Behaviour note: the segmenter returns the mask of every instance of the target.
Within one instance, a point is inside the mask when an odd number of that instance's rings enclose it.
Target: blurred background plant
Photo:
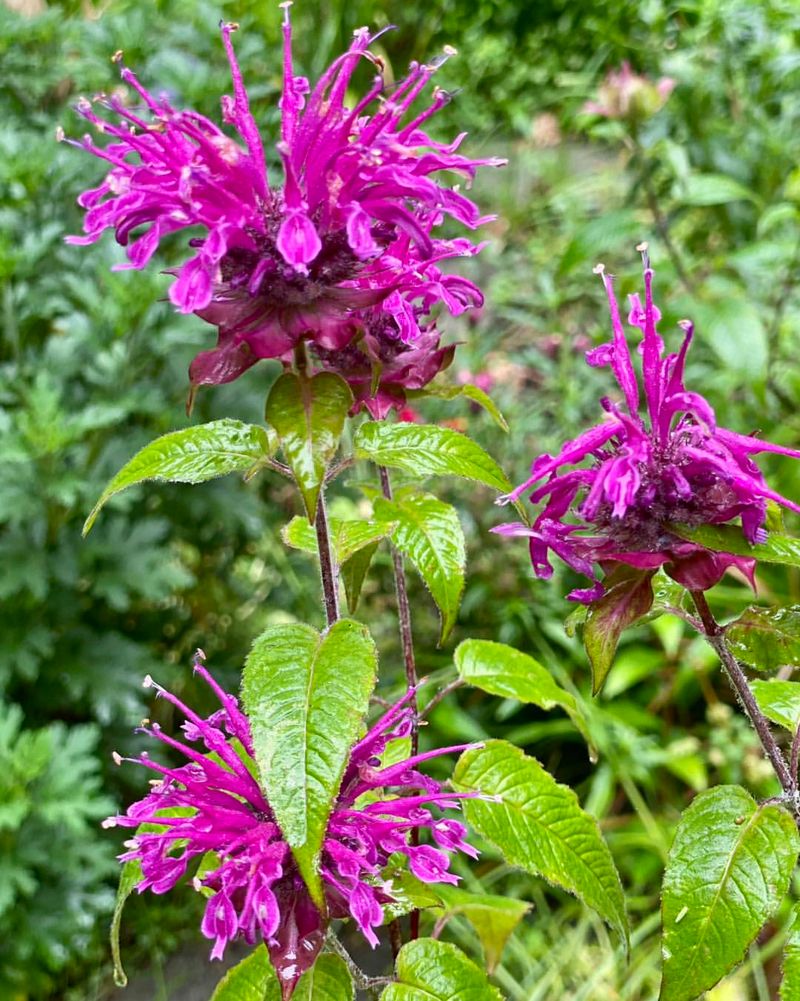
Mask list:
[[[107,270],[120,251],[109,242],[77,252],[61,240],[80,226],[74,199],[94,165],[55,140],[56,127],[80,130],[70,107],[79,96],[118,86],[110,55],[119,48],[146,81],[212,117],[229,85],[216,27],[220,16],[242,23],[237,43],[255,109],[267,133],[274,125],[279,76],[277,3],[112,0],[104,4],[8,0],[0,16],[0,556],[0,994],[16,1001],[104,998],[111,989],[104,941],[113,895],[115,843],[97,822],[134,791],[110,764],[110,750],[137,747],[131,726],[154,711],[139,684],[148,670],[177,692],[193,685],[186,666],[198,644],[233,688],[251,638],[273,620],[318,617],[313,565],[281,544],[278,530],[295,512],[278,482],[132,491],[113,503],[84,543],[81,522],[109,476],[147,440],[185,423],[186,367],[208,335],[196,318],[177,316],[164,301],[164,276]],[[472,266],[488,294],[485,311],[446,328],[461,345],[450,377],[481,376],[511,422],[509,437],[460,402],[420,401],[425,418],[470,427],[517,481],[533,455],[553,447],[595,415],[603,375],[584,366],[583,351],[607,335],[606,307],[591,266],[602,259],[627,293],[637,280],[636,242],[649,239],[666,334],[686,314],[699,325],[689,381],[702,387],[726,425],[795,446],[800,438],[800,299],[800,8],[791,0],[672,0],[516,3],[499,0],[376,3],[300,0],[294,12],[296,50],[304,71],[315,76],[360,24],[398,24],[381,42],[393,73],[451,43],[460,50],[438,79],[454,96],[440,130],[470,131],[469,151],[510,157],[508,169],[483,175],[479,200],[499,215],[487,229],[493,244]],[[740,780],[764,796],[772,783],[708,651],[675,618],[663,617],[628,633],[589,723],[601,756],[593,766],[568,722],[475,692],[433,712],[431,741],[505,736],[544,761],[600,819],[627,885],[636,929],[632,968],[575,902],[484,857],[483,889],[536,901],[496,970],[499,985],[511,999],[653,999],[658,992],[658,884],[678,811],[706,784]],[[453,488],[471,545],[467,590],[454,640],[476,635],[516,645],[548,665],[563,684],[587,692],[590,674],[580,644],[565,632],[567,572],[559,568],[550,584],[532,581],[526,552],[487,534],[499,517],[486,494]],[[129,972],[157,970],[196,927],[186,905],[131,906],[126,930]],[[273,369],[263,364],[229,386],[200,394],[194,420],[228,416],[258,422]],[[782,929],[770,927],[746,967],[709,997],[770,999]],[[387,556],[383,556],[363,597],[386,663],[398,665]],[[421,586],[412,592],[423,672],[448,667],[452,645],[436,650],[436,616]],[[760,572],[759,601],[800,604],[799,575],[775,569]],[[711,594],[720,614],[734,614],[754,599],[730,577]],[[798,497],[797,471],[777,457],[766,460],[776,490]],[[442,934],[476,947],[468,926],[455,917]],[[158,998],[179,1001],[168,977],[159,981]]]

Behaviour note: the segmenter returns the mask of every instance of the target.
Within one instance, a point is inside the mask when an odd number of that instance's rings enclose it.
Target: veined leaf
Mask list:
[[[766,717],[794,734],[800,724],[800,682],[794,682],[775,679],[765,680],[756,679],[751,681],[750,685],[759,707]]]
[[[358,607],[363,584],[368,570],[379,544],[377,541],[360,549],[341,566],[341,578],[344,585],[348,609],[351,614],[355,614]]]
[[[393,919],[404,915],[412,911],[441,906],[442,902],[440,891],[442,884],[428,884],[421,881],[409,871],[407,858],[399,852],[389,858],[389,863],[382,871],[376,883],[389,883],[392,900],[382,904],[384,914],[383,923],[386,924]]]
[[[292,996],[292,1001],[354,1001],[354,985],[350,974],[342,958],[333,954],[320,954],[312,967],[303,974],[298,983]]]
[[[672,524],[669,530],[686,540],[695,542],[711,550],[752,557],[764,562],[795,566],[800,566],[800,539],[771,532],[765,543],[751,544],[743,537],[741,526],[731,525],[707,525],[690,528],[686,526]]]
[[[547,711],[556,707],[564,709],[589,745],[593,745],[582,710],[573,695],[562,688],[556,683],[547,669],[531,657],[507,645],[487,640],[467,639],[455,649],[454,660],[460,677],[468,684],[494,695],[534,704]]]
[[[598,694],[612,666],[620,636],[624,630],[645,616],[650,610],[653,603],[652,570],[644,570],[620,564],[604,583],[606,590],[602,597],[589,606],[583,629],[583,640],[592,668],[592,687],[594,696]]]
[[[728,643],[735,655],[756,669],[772,673],[785,665],[800,666],[800,605],[775,608],[752,606],[745,610],[739,618],[727,626],[725,632]]]
[[[501,958],[502,953],[511,934],[533,905],[529,903],[508,897],[479,893],[474,893],[449,885],[443,885],[437,888],[444,904],[444,916],[463,915],[473,927],[481,942],[487,970],[490,974],[494,972]]]
[[[259,945],[254,951],[227,972],[218,985],[210,1001],[281,1001],[281,989],[276,975],[271,965],[267,950],[264,945]]]
[[[463,589],[466,558],[465,541],[457,511],[450,505],[429,494],[420,494],[410,491],[397,492],[394,500],[376,499],[374,509],[376,519],[392,526],[388,534],[396,548],[412,562],[430,591],[441,615],[441,643],[447,638],[455,623]]]
[[[86,520],[82,530],[84,536],[89,532],[102,508],[109,499],[128,487],[150,480],[187,483],[199,483],[236,471],[246,471],[275,451],[277,442],[267,429],[230,419],[225,419],[190,427],[161,436],[141,449],[109,482]]]
[[[496,462],[475,442],[456,431],[436,425],[422,425],[414,423],[399,423],[391,424],[376,421],[363,424],[354,436],[354,445],[357,455],[381,465],[400,468],[421,478],[432,475],[452,475],[480,482],[502,492],[510,491],[511,484]]]
[[[431,939],[418,939],[405,944],[397,956],[396,969],[397,982],[386,987],[381,995],[381,1001],[503,1001],[500,992],[489,983],[485,973],[454,945]]]
[[[267,401],[265,416],[277,433],[285,458],[295,477],[304,501],[309,520],[313,522],[320,490],[328,465],[337,450],[348,412],[353,402],[352,392],[346,382],[334,373],[322,372],[310,378],[287,372],[280,376],[273,385]]]
[[[339,620],[322,636],[308,625],[280,625],[268,628],[255,642],[245,664],[242,689],[244,706],[251,724],[256,759],[264,792],[316,903],[324,910],[318,863],[324,833],[352,744],[357,739],[376,679],[377,653],[367,628],[351,620]]]
[[[452,400],[460,397],[464,397],[483,408],[503,431],[508,432],[509,427],[502,413],[489,395],[474,384],[450,385],[432,383],[423,389],[415,391],[406,391],[410,399],[419,396],[428,396],[446,400]]]
[[[800,905],[796,905],[794,910],[792,922],[784,948],[782,971],[783,975],[780,990],[780,1001],[800,1001]]]
[[[743,200],[759,203],[760,201],[756,193],[733,178],[722,174],[709,173],[691,175],[686,179],[684,193],[681,201],[687,205],[702,207],[726,204],[734,201]]]
[[[452,780],[456,790],[482,792],[488,799],[467,799],[463,804],[466,817],[479,834],[495,845],[509,863],[548,880],[574,894],[594,909],[627,943],[628,925],[622,888],[614,862],[594,819],[582,810],[573,790],[556,782],[535,759],[505,741],[493,740],[481,748],[464,752],[457,765]]]
[[[662,893],[662,925],[663,979],[660,1001],[690,1001],[714,985],[743,958],[745,951],[766,921],[775,913],[787,889],[800,844],[794,820],[780,805],[759,805],[741,786],[720,786],[698,795],[682,816],[667,860]]]
[[[334,558],[338,565],[342,565],[362,549],[379,541],[388,535],[393,526],[384,522],[364,519],[345,520],[329,517],[329,538]],[[314,529],[305,518],[295,517],[281,530],[282,537],[286,545],[317,556],[317,541]]]

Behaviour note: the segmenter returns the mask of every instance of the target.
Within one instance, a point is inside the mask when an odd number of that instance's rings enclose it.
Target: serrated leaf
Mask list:
[[[362,548],[341,565],[340,572],[341,578],[344,585],[348,609],[350,614],[354,614],[358,607],[365,578],[379,543],[375,542]]]
[[[735,656],[757,669],[772,673],[785,665],[800,666],[800,605],[775,608],[751,606],[744,611],[740,617],[726,627],[726,638]]]
[[[572,893],[591,907],[627,942],[628,925],[622,888],[614,862],[599,830],[596,820],[583,811],[573,790],[556,782],[535,759],[505,741],[493,740],[481,748],[464,752],[456,767],[452,782],[458,791],[477,791],[492,799],[467,799],[463,804],[466,817],[478,833],[496,846],[509,863],[546,879]]]
[[[378,542],[389,534],[393,525],[378,521],[363,519],[346,520],[329,517],[329,539],[334,559],[339,565],[343,564],[363,548]],[[314,529],[305,518],[295,517],[282,530],[281,534],[285,543],[292,547],[317,556],[317,541]]]
[[[500,992],[489,983],[485,973],[454,945],[431,939],[418,939],[404,945],[398,955],[396,963],[397,982],[386,987],[381,995],[381,1001],[460,1001],[503,1001]]]
[[[187,483],[199,483],[236,471],[246,471],[275,451],[276,444],[265,428],[230,419],[225,419],[190,427],[161,436],[141,449],[109,482],[85,522],[83,529],[84,536],[89,532],[102,508],[109,499],[130,486],[151,480]]]
[[[454,654],[455,665],[460,676],[465,682],[491,694],[536,705],[547,711],[556,707],[564,709],[589,745],[593,746],[584,715],[574,696],[559,686],[554,680],[548,670],[530,656],[504,644],[486,640],[468,639],[457,647]]]
[[[464,537],[457,511],[450,505],[431,495],[404,491],[398,493],[393,500],[377,498],[373,510],[376,519],[392,526],[388,534],[393,545],[410,560],[428,588],[439,610],[441,617],[440,643],[446,639],[455,623],[463,591],[466,550]]]
[[[122,965],[120,943],[119,939],[122,915],[126,901],[143,877],[140,860],[131,860],[123,864],[119,880],[110,930],[110,938],[113,968],[113,979],[116,986],[122,988],[126,986],[128,981]]]
[[[793,918],[784,948],[782,968],[782,980],[780,988],[780,1001],[800,1001],[800,905],[796,905],[793,914]]]
[[[770,533],[765,543],[750,544],[743,536],[741,527],[736,525],[707,525],[691,528],[681,525],[670,525],[670,531],[682,538],[694,542],[711,550],[752,557],[760,561],[785,565],[800,566],[800,539],[776,533]]]
[[[280,376],[271,388],[266,405],[265,416],[277,433],[284,456],[294,475],[303,498],[309,521],[314,520],[320,490],[328,466],[337,450],[348,412],[353,402],[352,392],[346,382],[334,373],[326,372],[319,373],[310,378],[287,372]]]
[[[320,954],[313,967],[305,972],[300,979],[292,996],[292,1001],[353,1001],[355,996],[352,978],[342,958],[333,954]]]
[[[477,386],[470,383],[455,386],[432,383],[423,389],[406,393],[411,398],[418,396],[429,396],[446,400],[452,400],[460,397],[464,397],[482,407],[491,417],[498,426],[505,432],[509,432],[509,427],[502,413],[488,394]]]
[[[726,175],[710,173],[690,175],[685,181],[684,190],[681,200],[683,204],[700,207],[727,204],[734,201],[744,200],[759,203],[759,198],[754,192],[733,178]]]
[[[420,478],[432,475],[452,475],[482,483],[502,492],[510,491],[511,485],[501,468],[479,445],[464,435],[449,428],[411,423],[367,422],[359,428],[354,438],[354,446],[357,455],[381,465],[400,468]]]
[[[720,786],[698,795],[682,816],[667,861],[662,894],[662,927],[663,979],[660,1001],[690,1001],[714,985],[743,958],[746,950],[764,924],[777,909],[787,889],[800,844],[795,822],[785,809],[774,804],[759,805],[742,787]]]
[[[589,606],[583,629],[583,641],[592,667],[592,688],[594,696],[598,694],[612,666],[620,636],[624,630],[645,616],[653,605],[652,570],[643,570],[621,564],[604,580],[605,594]]]
[[[769,355],[767,332],[760,311],[749,301],[747,288],[725,285],[714,293],[708,301],[699,300],[693,308],[693,316],[699,329],[703,331],[705,342],[709,344],[721,360],[734,372],[745,373],[752,379],[763,377]]]
[[[471,892],[449,885],[443,885],[437,889],[445,906],[445,917],[452,915],[461,914],[469,921],[481,941],[487,972],[493,973],[501,959],[502,953],[511,934],[532,906],[530,903],[502,896]]]
[[[365,626],[348,619],[338,621],[322,636],[308,625],[280,625],[268,628],[255,642],[245,664],[242,689],[243,703],[251,724],[256,761],[265,795],[315,902],[325,911],[318,866],[324,832],[351,748],[359,734],[376,679],[377,657],[375,646]]]
[[[763,714],[772,721],[794,733],[800,724],[800,682],[795,682],[773,679],[768,681],[757,679],[750,682],[750,687]]]
[[[281,1001],[281,992],[279,982],[270,962],[268,952],[264,946],[260,945],[249,955],[228,971],[219,983],[210,1001]]]

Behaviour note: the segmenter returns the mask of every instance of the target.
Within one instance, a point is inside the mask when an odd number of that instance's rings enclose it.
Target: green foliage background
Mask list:
[[[118,85],[109,56],[118,49],[148,84],[213,117],[229,82],[216,27],[220,16],[242,23],[236,44],[264,134],[275,128],[280,69],[278,4],[111,0],[107,3],[30,4],[26,14],[0,9],[0,995],[13,1001],[104,997],[109,983],[104,938],[113,896],[115,842],[98,821],[141,789],[138,775],[112,769],[109,752],[139,748],[132,727],[147,714],[170,726],[169,706],[151,706],[139,682],[148,671],[182,695],[192,687],[188,660],[197,645],[234,688],[251,638],[270,623],[295,617],[322,624],[312,567],[302,554],[284,550],[278,531],[297,511],[286,488],[264,476],[246,486],[233,478],[194,489],[163,487],[132,491],[112,503],[84,543],[79,526],[110,475],[151,437],[183,425],[188,361],[210,336],[199,319],[177,316],[163,300],[167,280],[157,272],[109,272],[122,255],[111,239],[91,248],[67,247],[62,236],[80,230],[75,195],[102,174],[100,163],[55,140],[56,126],[80,134],[82,121],[70,110],[77,97]],[[396,76],[410,59],[431,57],[447,42],[460,51],[437,78],[454,96],[434,130],[442,136],[467,129],[472,153],[509,156],[510,167],[479,179],[477,197],[498,219],[486,228],[491,245],[473,267],[488,296],[483,314],[446,327],[462,342],[454,368],[489,373],[512,429],[508,438],[464,403],[422,403],[426,418],[466,424],[517,481],[534,454],[551,448],[596,416],[607,374],[586,369],[582,350],[606,336],[606,311],[591,266],[602,259],[627,293],[637,284],[636,242],[650,239],[665,332],[684,314],[698,321],[698,339],[688,378],[711,398],[723,422],[795,445],[800,438],[800,305],[796,292],[800,255],[800,10],[794,0],[657,0],[594,3],[440,0],[299,2],[293,12],[298,64],[314,77],[362,24],[399,26],[380,41]],[[536,907],[505,953],[497,981],[512,1000],[655,998],[658,985],[656,891],[673,824],[692,792],[719,781],[745,781],[763,795],[771,788],[751,738],[704,647],[664,617],[629,634],[590,722],[601,760],[594,767],[567,720],[474,694],[435,711],[429,741],[504,736],[539,756],[601,820],[633,900],[634,958],[628,969],[601,927],[572,901],[483,857],[483,888],[535,900]],[[587,691],[589,671],[577,640],[564,632],[566,572],[549,584],[532,581],[523,546],[497,540],[486,530],[500,519],[487,491],[455,491],[470,545],[470,573],[454,641],[477,635],[517,645],[549,665],[563,684]],[[605,72],[627,58],[638,71],[678,81],[667,106],[635,132],[580,112]],[[131,903],[127,946],[133,968],[148,969],[196,931],[195,901]],[[275,369],[265,363],[228,386],[200,395],[193,420],[230,416],[258,422]],[[362,616],[373,625],[386,664],[399,665],[386,557],[368,582]],[[450,663],[453,640],[438,650],[436,615],[420,586],[413,595],[422,669],[432,673]],[[739,977],[744,997],[768,998],[782,930],[774,928]],[[798,576],[776,570],[761,574],[761,595],[769,601],[800,602]],[[774,458],[767,463],[775,488],[799,497],[797,467]],[[743,587],[726,581],[714,595],[721,610],[739,610],[752,599]],[[467,926],[453,921],[446,933],[475,950]]]

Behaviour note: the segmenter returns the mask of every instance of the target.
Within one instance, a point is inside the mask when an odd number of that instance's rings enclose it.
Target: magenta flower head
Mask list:
[[[635,73],[626,60],[618,70],[610,70],[599,87],[598,94],[599,101],[587,101],[582,109],[585,113],[593,114],[612,119],[631,119],[636,120],[650,117],[664,105],[675,87],[676,82],[673,78],[663,77],[654,82],[646,76]]]
[[[455,173],[470,182],[479,166],[501,164],[500,159],[471,159],[457,153],[463,134],[447,145],[434,141],[424,130],[425,122],[449,100],[437,87],[426,107],[416,103],[449,53],[428,65],[412,63],[408,76],[388,92],[380,60],[369,48],[377,36],[359,28],[349,49],[332,63],[313,89],[293,69],[288,2],[284,26],[284,76],[275,178],[268,178],[267,158],[233,49],[234,24],[222,24],[222,38],[232,74],[233,96],[222,98],[222,118],[233,134],[198,113],[174,109],[165,96],[152,95],[126,66],[121,78],[138,95],[139,107],[131,107],[116,95],[81,101],[76,110],[110,141],[101,147],[88,136],[75,143],[111,165],[101,186],[84,192],[77,201],[86,211],[83,236],[67,238],[71,243],[92,244],[110,227],[126,250],[128,262],[116,267],[144,269],[167,234],[190,229],[191,256],[175,270],[168,296],[181,313],[194,313],[218,328],[218,346],[195,357],[189,372],[193,385],[230,382],[261,358],[286,357],[303,338],[326,351],[339,350],[366,329],[377,308],[404,344],[420,338],[419,316],[441,302],[454,314],[483,301],[478,287],[462,278],[441,273],[437,265],[446,259],[476,254],[481,248],[466,238],[444,239],[437,230],[447,217],[471,230],[488,220],[460,190],[437,179],[441,172]],[[365,59],[379,71],[370,89],[351,107],[345,104],[355,69]],[[107,112],[105,119],[94,111],[97,104]]]
[[[166,893],[185,877],[191,862],[201,863],[193,885],[208,896],[201,930],[213,943],[211,958],[221,958],[228,943],[240,936],[251,944],[265,940],[285,998],[290,997],[301,974],[312,965],[323,943],[327,921],[313,903],[258,782],[249,725],[234,696],[224,692],[200,662],[200,653],[194,667],[218,698],[222,707],[205,720],[148,677],[145,682],[184,714],[183,741],[166,735],[156,723],[144,723],[141,730],[179,753],[187,762],[177,768],[160,764],[144,753],[134,760],[159,775],[147,796],[120,815],[105,821],[105,827],[153,825],[135,833],[120,861],[138,860],[143,870],[138,892]],[[423,761],[472,746],[451,747],[424,753],[384,766],[381,757],[390,742],[410,735],[413,721],[412,692],[385,713],[352,749],[323,844],[321,874],[330,918],[352,918],[372,947],[379,943],[374,929],[384,921],[383,905],[393,903],[392,880],[383,873],[390,861],[405,859],[412,874],[425,883],[456,883],[459,879],[449,871],[450,853],[457,850],[476,858],[478,852],[465,841],[466,827],[441,813],[457,808],[465,794],[444,791],[440,783],[417,770]]]
[[[495,533],[529,537],[533,570],[539,578],[551,577],[550,552],[595,583],[589,588],[572,591],[570,599],[590,603],[605,593],[596,565],[608,573],[619,563],[647,571],[662,566],[673,578],[691,590],[705,590],[717,582],[728,567],[737,567],[752,580],[755,562],[752,558],[711,551],[675,535],[671,526],[717,525],[740,518],[743,535],[751,544],[764,540],[768,500],[800,512],[798,505],[770,489],[751,456],[767,451],[800,458],[800,452],[718,427],[712,407],[703,396],[684,387],[684,365],[693,334],[692,323],[683,320],[684,339],[678,353],[667,354],[656,327],[661,315],[652,298],[653,272],[644,251],[644,306],[638,295],[631,296],[628,323],[642,332],[641,363],[646,414],[640,413],[640,388],[613,289],[613,280],[598,264],[611,311],[613,340],[586,353],[589,366],[610,366],[621,391],[621,401],[601,400],[607,419],[565,444],[557,456],[541,455],[533,463],[529,479],[500,501],[514,501],[529,490],[532,503],[544,505],[531,526],[519,523],[499,526]]]

